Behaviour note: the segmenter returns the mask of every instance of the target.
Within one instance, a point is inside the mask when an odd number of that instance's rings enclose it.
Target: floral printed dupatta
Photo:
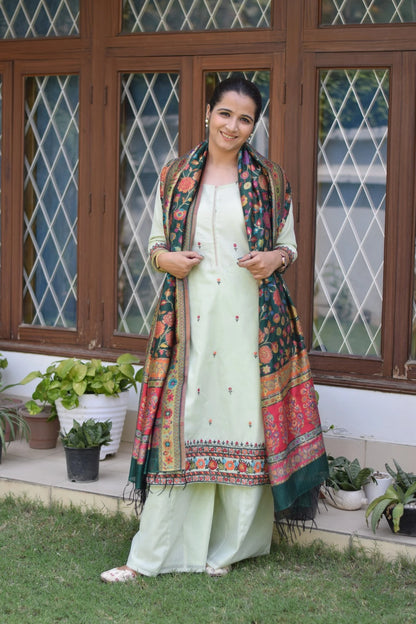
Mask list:
[[[316,510],[317,492],[327,473],[327,464],[315,394],[306,350],[298,318],[282,276],[277,272],[261,282],[259,289],[259,357],[262,409],[268,470],[274,499],[277,520],[302,521],[313,518]],[[147,473],[162,473],[167,476],[184,470],[185,456],[183,425],[189,346],[189,313],[187,281],[166,274],[149,337],[129,479],[144,501]],[[263,157],[245,143],[239,154],[238,165],[239,187],[250,251],[265,251],[276,247],[290,207],[290,187],[281,168]],[[197,193],[207,154],[207,143],[203,142],[183,158],[177,159],[163,169],[161,176],[161,193],[166,249],[173,251],[191,249],[196,216]]]

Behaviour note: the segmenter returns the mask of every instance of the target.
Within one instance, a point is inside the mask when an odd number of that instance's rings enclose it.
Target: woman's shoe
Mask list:
[[[232,566],[228,566],[223,568],[213,568],[211,565],[210,567],[207,563],[205,570],[205,571],[209,576],[214,577],[222,577],[226,575],[230,572]]]
[[[128,568],[114,568],[103,572],[100,576],[102,581],[107,583],[122,582],[126,582],[130,581],[135,580],[137,576],[136,572]]]

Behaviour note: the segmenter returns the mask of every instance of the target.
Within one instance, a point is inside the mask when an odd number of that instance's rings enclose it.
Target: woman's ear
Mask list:
[[[211,113],[210,109],[210,105],[208,103],[206,110],[206,116],[205,114],[206,119],[209,119]]]

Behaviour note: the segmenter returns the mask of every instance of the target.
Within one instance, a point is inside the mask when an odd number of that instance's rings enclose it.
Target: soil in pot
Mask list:
[[[65,451],[67,467],[67,472],[69,480],[73,482],[90,482],[98,480],[99,472],[99,466],[100,446],[83,449],[64,447]]]

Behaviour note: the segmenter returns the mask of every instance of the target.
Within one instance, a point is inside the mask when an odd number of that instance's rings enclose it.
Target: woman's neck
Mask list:
[[[203,176],[203,182],[207,184],[212,184],[217,186],[236,182],[238,178],[237,155],[233,154],[215,153],[209,151],[208,154]]]

